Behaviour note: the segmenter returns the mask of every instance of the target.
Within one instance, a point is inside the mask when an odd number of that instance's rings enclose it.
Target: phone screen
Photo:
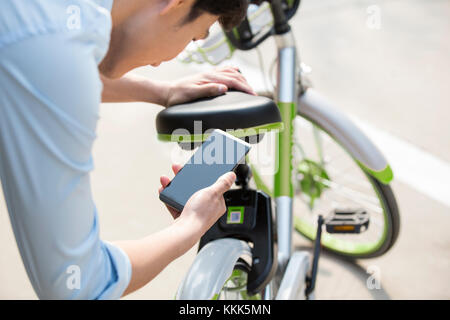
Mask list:
[[[160,200],[179,211],[183,210],[184,206],[190,197],[197,191],[210,186],[216,182],[219,177],[228,172],[234,170],[239,163],[243,162],[245,156],[251,148],[249,144],[221,130],[215,129],[203,143],[179,172],[170,183],[160,194]]]

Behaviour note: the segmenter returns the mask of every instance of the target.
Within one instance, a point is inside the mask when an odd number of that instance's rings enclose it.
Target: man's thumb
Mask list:
[[[234,172],[229,172],[218,178],[218,179],[211,187],[216,191],[221,194],[222,194],[229,190],[233,184],[236,179],[236,176]]]
[[[222,94],[226,92],[228,89],[226,85],[213,83],[209,83],[201,86],[199,92],[198,91],[198,96],[202,97],[211,96],[217,96]]]

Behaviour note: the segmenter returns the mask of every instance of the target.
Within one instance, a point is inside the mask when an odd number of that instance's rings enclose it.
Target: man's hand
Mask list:
[[[223,195],[232,185],[236,177],[233,172],[229,172],[221,177],[211,186],[198,191],[189,199],[182,212],[180,213],[172,209],[170,211],[172,215],[176,219],[174,223],[164,229],[146,237],[141,239],[115,242],[116,245],[126,252],[129,258],[132,266],[131,279],[127,288],[125,294],[135,291],[147,283],[163,270],[169,263],[182,255],[194,246],[208,229],[225,213],[226,209],[225,201]],[[171,180],[167,177],[161,177],[161,181],[162,187],[158,190],[161,192]],[[173,164],[172,168],[175,173],[179,172],[181,166]]]
[[[165,105],[167,107],[205,97],[212,97],[220,95],[224,93],[229,89],[234,89],[245,92],[249,94],[256,95],[253,89],[249,85],[246,80],[240,72],[238,68],[234,67],[221,67],[208,72],[201,73],[189,77],[183,78],[170,84]]]
[[[235,172],[228,172],[222,176],[211,186],[198,191],[189,199],[181,213],[168,206],[166,206],[174,219],[181,219],[188,221],[188,225],[200,231],[201,235],[205,232],[226,212],[226,206],[223,194],[230,189],[236,178]],[[160,180],[162,187],[159,189],[159,193],[169,184],[170,180],[167,176],[162,176]],[[172,169],[176,175],[182,167],[179,165],[172,165]]]

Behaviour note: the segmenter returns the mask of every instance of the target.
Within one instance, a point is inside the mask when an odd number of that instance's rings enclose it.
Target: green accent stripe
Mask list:
[[[279,102],[278,105],[284,126],[283,132],[278,133],[277,145],[276,149],[278,153],[276,157],[276,173],[274,179],[274,197],[285,196],[293,197],[294,191],[292,180],[292,158],[293,136],[294,129],[293,124],[296,114],[296,103],[287,103]]]
[[[228,133],[238,138],[241,138],[258,134],[265,133],[269,131],[283,131],[284,127],[283,122],[278,122],[243,129],[227,130],[227,134]],[[169,142],[200,142],[205,141],[208,137],[210,133],[205,134],[185,134],[187,135],[179,134],[175,135],[169,134],[158,134],[158,140]]]
[[[217,294],[213,294],[215,295],[210,299],[213,300],[218,300],[219,298],[219,294],[215,293]]]
[[[366,172],[375,178],[380,182],[384,184],[388,184],[392,181],[394,176],[391,168],[389,164],[382,170],[380,171],[376,171],[369,168],[359,161],[355,159],[359,166]]]

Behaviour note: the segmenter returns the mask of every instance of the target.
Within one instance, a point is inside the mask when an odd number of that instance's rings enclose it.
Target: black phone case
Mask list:
[[[160,200],[169,206],[180,212],[184,209],[184,205],[174,200],[162,193],[160,193],[159,198]]]
[[[230,135],[221,130],[215,129],[207,139],[165,189],[159,195],[160,200],[178,211],[182,211],[187,200],[196,192],[213,184],[220,176],[216,176],[218,171],[216,167],[219,164],[213,164],[213,166],[205,166],[204,163],[198,165],[204,167],[193,175],[189,176],[191,179],[187,181],[187,177],[183,175],[183,171],[190,166],[195,166],[192,162],[198,152],[204,152],[203,148],[206,144],[208,148],[213,141],[213,139],[225,139],[225,142],[233,140],[233,148],[237,148],[238,145],[244,148],[244,153],[242,154],[233,153],[234,158],[232,163],[222,163],[225,167],[221,168],[221,175],[234,170],[239,163],[244,159],[251,147],[249,144]],[[225,153],[221,154],[224,156],[226,157]],[[192,170],[192,167],[191,167],[187,170]],[[204,156],[202,153],[202,160]]]

